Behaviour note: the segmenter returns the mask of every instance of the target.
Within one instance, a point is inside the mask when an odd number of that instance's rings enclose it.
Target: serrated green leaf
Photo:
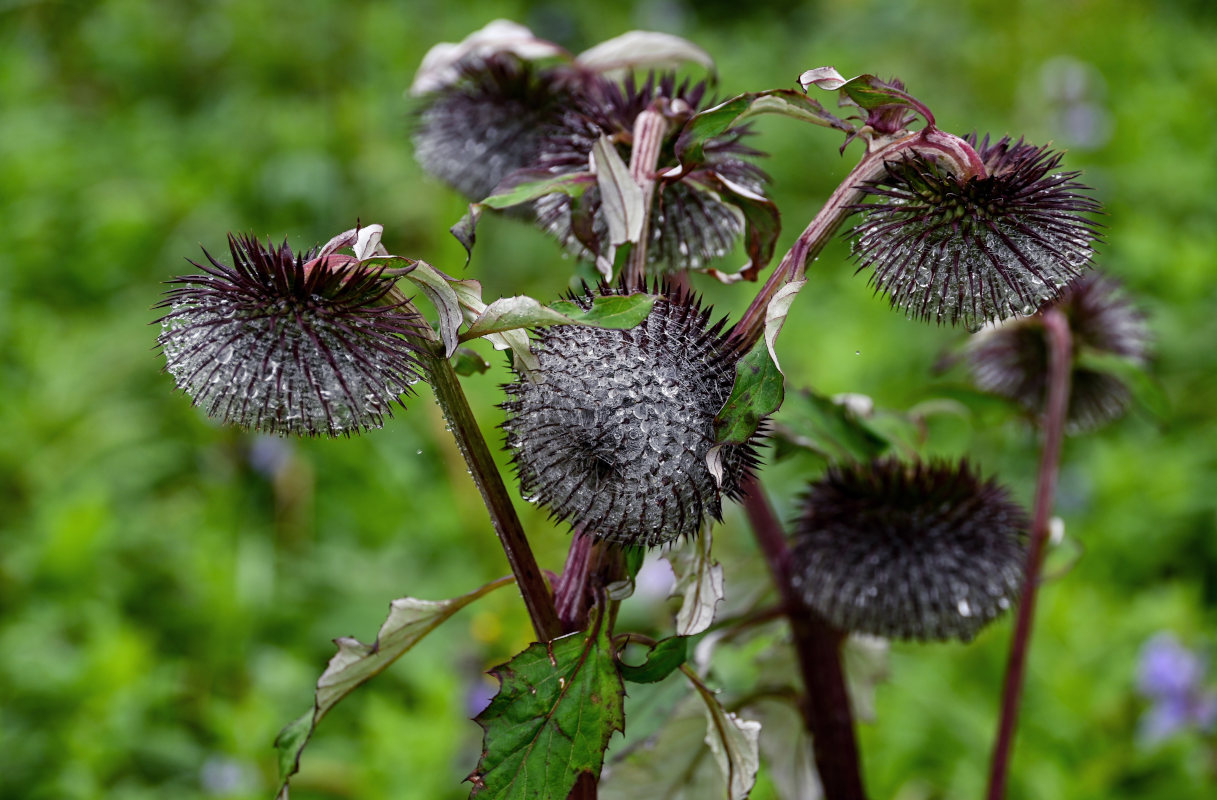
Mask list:
[[[467,376],[484,373],[490,368],[490,364],[481,355],[471,348],[463,347],[458,347],[451,358],[454,370],[458,375]]]
[[[771,357],[767,344],[763,342],[757,345],[737,363],[735,380],[731,394],[723,407],[716,416],[714,429],[716,446],[743,444],[755,434],[762,420],[780,408],[784,398],[784,378]]]
[[[867,424],[845,405],[835,403],[831,399],[807,390],[793,392],[787,397],[781,412],[774,422],[774,434],[788,443],[819,454],[830,461],[870,461],[889,449],[890,442]]]
[[[328,711],[359,686],[381,672],[428,634],[458,611],[493,590],[513,582],[513,578],[502,578],[459,597],[443,601],[426,601],[407,597],[391,601],[389,616],[382,625],[374,643],[366,644],[347,637],[336,639],[338,651],[331,659],[316,685],[314,708],[285,727],[276,738],[275,745],[279,752],[280,779],[279,800],[287,800],[290,777],[298,771],[301,754],[318,724]]]
[[[594,298],[591,308],[585,311],[573,303],[562,301],[546,306],[528,296],[517,296],[496,300],[484,309],[460,338],[466,340],[517,329],[555,325],[580,324],[596,327],[620,329],[635,327],[647,317],[655,301],[654,295],[640,294]]]
[[[853,126],[825,110],[819,102],[793,90],[778,89],[742,94],[696,114],[687,122],[677,141],[676,152],[681,163],[687,170],[705,162],[704,149],[709,141],[725,133],[748,117],[768,113],[773,113],[848,132],[853,132]]]
[[[654,683],[664,679],[683,664],[687,658],[687,637],[675,636],[658,641],[650,650],[644,663],[636,666],[620,662],[621,676],[627,681],[641,684]]]
[[[500,680],[501,689],[487,708],[475,719],[485,730],[483,753],[477,769],[470,778],[474,785],[472,796],[488,800],[565,800],[581,773],[599,777],[605,750],[613,733],[624,730],[624,688],[613,654],[607,627],[599,616],[588,633],[575,633],[547,643],[536,643],[491,673]]]

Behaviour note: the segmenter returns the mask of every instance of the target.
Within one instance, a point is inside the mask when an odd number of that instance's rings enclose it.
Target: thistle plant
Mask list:
[[[314,728],[333,706],[460,609],[513,582],[528,609],[534,644],[494,671],[501,690],[476,720],[485,733],[482,757],[468,778],[475,798],[596,797],[599,790],[672,795],[708,781],[730,799],[749,795],[772,733],[755,718],[758,687],[723,685],[712,659],[689,656],[765,630],[792,659],[779,697],[800,720],[824,795],[834,800],[866,797],[842,653],[856,635],[913,640],[972,639],[1013,606],[1018,610],[988,796],[1003,796],[1064,431],[1091,428],[1130,407],[1133,391],[1101,356],[1136,367],[1147,359],[1144,322],[1105,278],[1092,277],[1099,204],[1062,164],[1063,155],[1018,139],[951,135],[901,82],[816,67],[799,76],[800,86],[721,98],[686,72],[713,65],[706,51],[668,34],[632,32],[577,55],[501,20],[427,54],[413,83],[413,148],[422,168],[472,201],[452,232],[471,249],[481,215],[501,212],[550,234],[562,250],[594,266],[599,282],[561,299],[569,278],[556,268],[554,297],[482,299],[480,284],[386,250],[381,225],[358,226],[309,251],[231,235],[229,264],[206,253],[197,273],[170,281],[159,342],[169,374],[203,411],[225,423],[274,434],[344,436],[380,427],[418,379],[428,381],[487,509],[513,574],[446,601],[399,598],[372,645],[345,638],[317,684],[315,705],[279,735],[283,798]],[[1032,514],[972,460],[930,460],[921,443],[882,433],[854,407],[821,396],[782,373],[774,353],[786,318],[806,310],[807,267],[843,228],[874,289],[914,320],[984,329],[965,347],[976,383],[1029,411],[1045,435]],[[781,224],[748,122],[763,113],[838,130],[860,160],[766,277]],[[657,739],[622,746],[627,697],[668,679],[688,682],[685,701],[664,711],[676,721],[691,708],[709,720],[702,752],[664,752]],[[712,530],[733,502],[742,505],[773,588],[736,613],[715,619],[729,588],[712,550]],[[502,475],[461,388],[461,375],[490,366],[463,344],[480,338],[509,355],[499,423],[515,479]],[[673,563],[681,606],[668,630],[620,630],[617,615],[648,549]],[[570,550],[561,575],[550,581],[536,561],[512,494],[572,528]],[[765,489],[763,462],[793,453],[811,455],[799,512],[784,524]],[[747,306],[735,320],[719,318],[696,297],[697,280],[729,283]],[[647,759],[690,763],[659,790],[629,783]],[[720,264],[739,247],[748,259],[738,270]],[[843,115],[828,111],[819,100],[836,96]]]

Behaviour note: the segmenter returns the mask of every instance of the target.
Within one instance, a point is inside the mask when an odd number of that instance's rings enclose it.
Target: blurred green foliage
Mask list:
[[[1043,593],[1012,782],[1014,798],[1192,798],[1213,790],[1212,746],[1185,734],[1154,750],[1136,743],[1135,657],[1141,642],[1163,628],[1194,644],[1212,643],[1217,604],[1217,350],[1217,136],[1217,16],[1206,2],[1027,0],[1023,2],[646,2],[611,4],[428,2],[9,0],[0,3],[0,614],[0,796],[36,798],[268,798],[274,791],[274,733],[304,710],[336,635],[373,636],[394,596],[451,597],[507,571],[462,463],[426,390],[384,430],[351,441],[273,441],[214,427],[173,390],[152,349],[158,282],[187,271],[200,246],[222,254],[228,230],[312,246],[359,220],[384,223],[389,249],[459,273],[465,255],[446,230],[464,211],[460,198],[421,175],[409,152],[406,88],[424,51],[504,16],[577,50],[635,27],[665,30],[690,37],[719,59],[719,94],[793,85],[800,70],[817,65],[903,78],[948,130],[1008,133],[1063,146],[1110,212],[1101,265],[1124,281],[1148,313],[1158,342],[1154,371],[1170,404],[1165,419],[1139,413],[1090,438],[1069,440],[1058,511],[1085,555]],[[513,592],[499,592],[462,614],[327,718],[305,758],[296,798],[459,798],[481,746],[468,698],[485,690],[484,670],[527,645],[527,621]],[[778,353],[789,376],[824,393],[861,392],[894,409],[946,395],[962,398],[972,414],[931,418],[926,448],[946,455],[968,452],[1030,501],[1036,442],[1028,426],[967,392],[959,372],[931,378],[930,367],[963,334],[911,324],[873,298],[840,244],[823,254],[789,319]],[[971,645],[898,646],[861,740],[874,798],[971,798],[981,795],[1009,629],[998,623]],[[790,243],[857,154],[837,155],[837,135],[777,118],[756,122]],[[550,299],[569,286],[573,269],[542,236],[504,220],[485,222],[470,270],[491,297],[525,291]],[[492,440],[503,358],[487,353],[495,368],[465,382]],[[568,536],[522,503],[543,567],[559,570]],[[798,461],[779,464],[768,480],[786,513],[807,473]],[[715,536],[721,558],[754,553],[737,510]],[[721,310],[741,310],[748,288],[702,285]],[[664,626],[666,608],[632,608],[631,624]]]

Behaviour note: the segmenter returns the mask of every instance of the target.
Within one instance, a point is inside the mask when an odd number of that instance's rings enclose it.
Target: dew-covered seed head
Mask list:
[[[391,409],[419,378],[420,317],[407,305],[389,298],[394,281],[340,254],[314,259],[312,253],[293,254],[287,245],[263,245],[251,237],[228,237],[234,266],[226,266],[205,252],[208,264],[193,263],[203,273],[176,278],[159,307],[168,309],[157,341],[166,359],[166,370],[203,411],[222,422],[269,433],[336,436],[382,426]]]
[[[1099,212],[1099,203],[1082,193],[1087,189],[1074,180],[1079,173],[1058,171],[1061,154],[1005,138],[991,145],[987,136],[979,145],[973,135],[968,141],[975,146],[988,174],[982,177],[959,177],[929,157],[917,155],[887,164],[886,176],[864,189],[873,201],[856,207],[861,219],[853,230],[854,253],[863,269],[871,269],[870,283],[912,318],[977,328],[986,322],[1032,313],[1061,294],[1062,289],[1090,266],[1097,229],[1087,216]]]
[[[524,498],[545,505],[552,516],[601,539],[625,545],[653,547],[697,534],[706,518],[720,518],[722,496],[737,497],[742,483],[758,461],[752,444],[726,448],[721,487],[707,469],[706,456],[714,441],[714,418],[729,397],[733,384],[736,357],[726,350],[720,333],[723,323],[709,324],[710,313],[685,293],[669,293],[657,299],[649,317],[634,329],[615,330],[578,326],[549,327],[540,333],[536,348],[539,368],[507,387],[512,399],[503,405],[508,415],[503,427]],[[590,306],[590,297],[577,300]]]
[[[837,465],[810,487],[792,538],[792,582],[807,604],[840,629],[892,638],[924,640],[970,639],[989,622],[1005,612],[1018,597],[1025,568],[1025,543],[1029,522],[1025,513],[994,480],[982,481],[966,463],[912,463],[884,460],[865,465]]]
[[[1048,334],[1039,315],[986,328],[971,338],[967,350],[968,365],[977,387],[1014,401],[1033,414],[1041,413],[1046,399],[1048,368]],[[1055,305],[1068,319],[1075,352],[1115,356],[1142,366],[1148,358],[1150,336],[1144,315],[1129,302],[1116,280],[1098,273],[1091,273],[1070,285]],[[1069,403],[1066,420],[1067,429],[1074,434],[1092,430],[1124,415],[1133,400],[1130,388],[1119,377],[1076,358],[1072,367]]]

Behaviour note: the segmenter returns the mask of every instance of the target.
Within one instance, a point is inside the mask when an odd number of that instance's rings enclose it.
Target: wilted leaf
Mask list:
[[[666,67],[674,68],[685,62],[698,63],[710,70],[714,71],[714,61],[706,51],[685,39],[666,33],[635,30],[631,31],[601,43],[576,56],[576,62],[589,69],[600,72],[637,68],[658,69]]]
[[[458,298],[450,283],[452,279],[424,262],[416,261],[413,269],[405,277],[419,286],[423,293],[437,310],[439,319],[440,336],[443,343],[445,357],[451,356],[458,345],[458,330],[463,321],[463,316]]]
[[[591,308],[585,311],[574,303],[563,301],[547,306],[528,296],[518,296],[496,300],[484,309],[461,338],[465,340],[516,329],[557,325],[578,324],[596,327],[620,329],[635,327],[647,317],[655,300],[654,295],[640,294],[600,297],[594,299]]]
[[[852,461],[865,462],[876,458],[888,449],[890,443],[848,407],[807,389],[790,393],[786,399],[780,414],[775,420],[773,428],[776,436],[792,445],[817,453],[830,461]]]
[[[681,596],[682,604],[676,619],[676,635],[681,636],[692,636],[705,630],[712,624],[717,605],[723,598],[723,567],[711,558],[712,537],[708,529],[682,549],[670,551],[663,556],[672,566],[676,580],[671,596]]]
[[[852,133],[853,126],[825,110],[818,101],[791,89],[777,89],[766,91],[742,94],[694,115],[686,124],[676,143],[676,153],[682,165],[688,170],[705,162],[704,149],[709,141],[724,134],[747,118],[762,114],[777,114]]]
[[[784,394],[784,378],[771,357],[767,344],[758,344],[737,363],[735,380],[731,394],[715,419],[715,436],[716,446],[745,443],[755,434],[762,420],[782,406]]]
[[[686,674],[692,681],[705,706],[707,729],[705,740],[727,784],[727,796],[729,800],[742,800],[748,796],[755,782],[759,764],[759,736],[762,725],[757,721],[740,719],[736,714],[726,711],[713,693],[686,668]]]
[[[799,280],[790,282],[781,287],[770,301],[766,309],[764,332],[764,338],[771,360],[780,373],[780,367],[775,350],[775,343],[788,314],[789,309],[798,293],[806,284],[807,280]]]
[[[493,590],[513,582],[513,578],[503,578],[456,598],[440,602],[403,598],[391,602],[389,616],[380,628],[375,642],[367,644],[345,637],[334,640],[339,649],[317,682],[313,709],[285,727],[276,739],[275,745],[279,752],[280,778],[279,800],[287,800],[289,779],[298,769],[301,754],[317,725],[329,710],[360,685],[381,672],[433,630],[459,610]]]
[[[601,135],[591,152],[601,199],[601,207],[609,228],[610,244],[616,247],[626,243],[637,243],[640,239],[645,217],[644,196],[641,188],[632,176],[628,167],[617,152],[616,148],[609,136]]]
[[[620,662],[621,677],[628,681],[641,684],[654,683],[664,679],[684,663],[687,657],[687,638],[677,636],[664,639],[656,643],[649,651],[645,663],[635,666]]]
[[[757,718],[765,734],[759,741],[759,753],[766,766],[766,775],[773,784],[779,800],[818,800],[823,794],[815,765],[810,737],[806,730],[803,717],[793,700],[767,698],[747,706],[747,714]]]
[[[613,733],[624,729],[624,688],[614,660],[606,625],[597,619],[590,632],[572,634],[547,643],[535,643],[504,665],[492,671],[502,686],[490,705],[475,719],[485,730],[483,755],[472,777],[474,797],[564,800],[582,772],[599,776],[606,747]]]
[[[705,271],[721,282],[730,284],[741,280],[754,281],[762,269],[768,265],[772,258],[776,242],[781,230],[781,217],[776,205],[768,198],[730,181],[716,173],[708,171],[691,176],[686,182],[686,186],[703,191],[710,191],[721,201],[737,209],[745,224],[744,246],[750,260],[737,273],[725,273],[709,267]]]

